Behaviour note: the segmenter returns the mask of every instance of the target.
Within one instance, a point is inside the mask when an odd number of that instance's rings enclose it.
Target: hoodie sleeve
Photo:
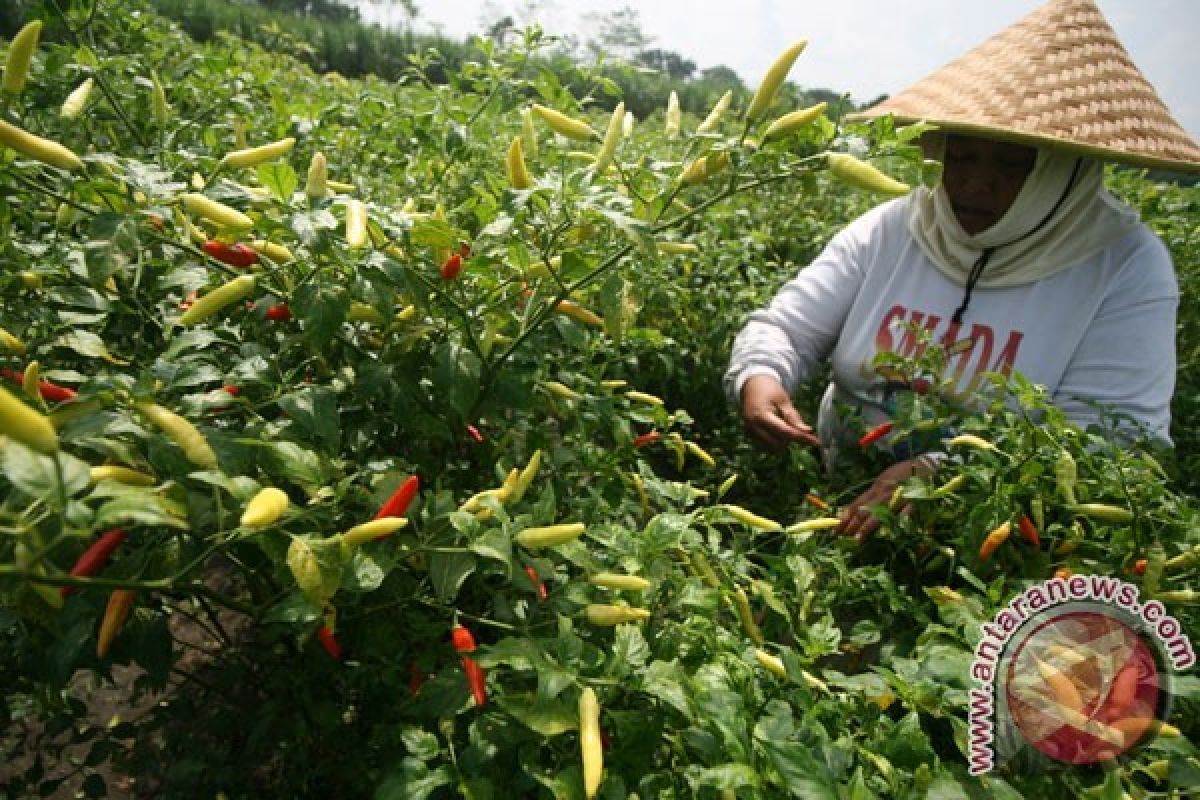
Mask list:
[[[734,342],[731,361],[724,378],[724,388],[729,401],[737,406],[744,383],[754,375],[773,374],[790,393],[811,376],[817,364],[831,353],[864,279],[866,242],[880,218],[877,214],[869,214],[857,220],[832,239],[818,258],[782,287],[766,308],[754,311]]]

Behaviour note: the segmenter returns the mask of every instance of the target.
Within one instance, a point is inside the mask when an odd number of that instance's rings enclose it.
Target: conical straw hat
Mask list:
[[[1038,146],[1050,145],[1098,158],[1139,166],[1200,173],[1200,147],[1172,117],[1163,102],[1135,65],[1092,0],[1052,0],[1014,24],[898,94],[866,110],[846,117],[853,122],[892,113],[899,122],[929,121],[944,130]]]

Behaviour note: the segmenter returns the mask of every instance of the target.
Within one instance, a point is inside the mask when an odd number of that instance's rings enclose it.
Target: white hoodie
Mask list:
[[[1092,402],[1135,418],[1157,440],[1169,444],[1170,401],[1175,381],[1175,327],[1179,293],[1168,250],[1152,232],[1141,224],[1093,257],[1032,284],[1003,288],[976,288],[960,327],[950,322],[964,292],[933,265],[908,230],[910,196],[885,203],[862,216],[835,236],[817,259],[783,287],[766,308],[755,311],[737,337],[725,381],[726,395],[737,404],[745,381],[754,374],[774,374],[790,393],[813,374],[822,359],[831,358],[833,378],[819,412],[818,433],[828,448],[852,433],[834,411],[835,399],[858,407],[864,415],[855,432],[890,417],[900,385],[889,383],[871,365],[879,350],[912,355],[918,344],[905,328],[911,322],[927,328],[942,345],[970,338],[974,344],[950,360],[947,375],[955,374],[962,394],[973,395],[985,372],[1017,371],[1050,391],[1052,401],[1083,428],[1101,418]]]

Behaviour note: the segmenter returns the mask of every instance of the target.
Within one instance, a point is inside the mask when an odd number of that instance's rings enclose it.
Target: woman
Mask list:
[[[1174,123],[1090,0],[1055,0],[966,55],[861,116],[893,113],[899,121],[932,120],[941,132],[931,145],[944,151],[942,183],[877,207],[840,232],[817,259],[779,292],[768,308],[756,311],[736,341],[725,385],[753,436],[772,447],[799,441],[823,446],[829,463],[851,435],[888,418],[902,387],[875,371],[872,360],[880,350],[912,355],[919,346],[909,326],[921,327],[955,354],[949,364],[959,393],[970,397],[986,373],[1016,370],[1050,390],[1054,402],[1083,427],[1100,419],[1096,404],[1128,416],[1153,437],[1168,444],[1169,408],[1175,373],[1174,334],[1178,290],[1168,252],[1160,241],[1103,188],[1103,159],[1200,172],[1200,148]],[[878,527],[868,508],[887,499],[897,483],[914,474],[932,472],[937,459],[920,456],[895,463],[844,511],[841,533],[863,537]],[[790,401],[793,390],[829,357],[834,376],[820,407],[817,436]],[[846,404],[862,417],[852,423],[836,411]]]

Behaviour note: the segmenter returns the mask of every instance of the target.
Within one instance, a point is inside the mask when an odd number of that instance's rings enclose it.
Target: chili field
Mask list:
[[[1172,678],[1169,725],[1117,759],[1071,767],[1026,749],[982,776],[969,774],[971,662],[985,624],[1018,593],[1061,572],[1121,577],[1161,603],[1199,645],[1200,329],[1200,190],[1114,170],[1108,180],[1172,249],[1182,290],[1173,452],[1107,444],[1101,432],[1076,430],[1020,375],[994,376],[987,404],[970,414],[928,392],[903,404],[884,443],[957,430],[951,457],[933,477],[910,479],[878,515],[882,528],[862,545],[834,536],[828,523],[888,462],[880,449],[865,446],[831,477],[810,449],[773,453],[752,448],[720,386],[733,337],[746,318],[853,217],[887,198],[887,177],[913,185],[937,179],[914,142],[924,128],[845,124],[814,109],[772,128],[791,108],[766,88],[712,115],[626,115],[612,83],[582,64],[570,77],[543,68],[538,31],[503,49],[480,39],[475,57],[436,85],[425,78],[438,53],[416,57],[405,80],[347,79],[224,34],[199,45],[139,0],[48,14],[23,85],[0,92],[0,663],[5,702],[1,796],[305,797],[448,798],[1180,798],[1200,785],[1200,681],[1187,669]],[[906,352],[881,356],[879,368],[949,387],[952,354],[914,335]],[[88,725],[89,689],[124,666],[131,713]],[[819,378],[799,398],[802,412],[815,418]]]

